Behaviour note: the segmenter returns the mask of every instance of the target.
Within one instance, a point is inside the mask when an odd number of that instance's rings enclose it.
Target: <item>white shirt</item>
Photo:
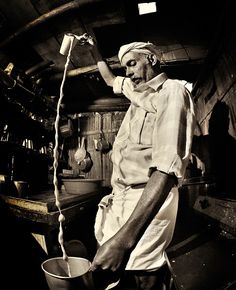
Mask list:
[[[129,78],[119,77],[116,78],[113,86],[114,93],[122,93],[132,102],[122,123],[117,136],[113,145],[112,159],[113,163],[112,186],[122,188],[126,186],[140,183],[144,183],[148,181],[150,170],[155,168],[168,174],[173,174],[181,180],[183,178],[190,154],[193,131],[195,124],[194,107],[188,90],[178,81],[168,79],[164,73],[163,73],[136,89],[134,88]]]

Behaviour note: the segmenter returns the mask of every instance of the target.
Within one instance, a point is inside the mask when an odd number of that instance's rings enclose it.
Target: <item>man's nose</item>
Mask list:
[[[129,68],[127,68],[126,71],[126,75],[127,77],[131,77],[133,75],[133,71]]]

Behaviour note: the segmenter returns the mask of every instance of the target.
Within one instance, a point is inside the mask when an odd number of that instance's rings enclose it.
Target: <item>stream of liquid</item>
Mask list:
[[[62,213],[60,200],[59,197],[59,192],[57,175],[58,161],[58,148],[59,144],[58,141],[59,131],[60,109],[61,104],[63,97],[63,89],[67,71],[70,59],[71,52],[73,45],[73,38],[71,39],[69,50],[65,66],[62,82],[60,88],[60,96],[57,105],[57,112],[55,122],[55,144],[53,152],[54,161],[53,164],[54,171],[53,180],[54,187],[55,203],[58,209],[59,213],[58,222],[59,220],[59,228],[58,241],[60,245],[62,252],[63,256],[63,260],[65,260],[67,264],[67,266],[68,276],[71,277],[71,271],[70,266],[68,260],[68,256],[65,249],[64,245],[63,230],[63,222],[65,221],[65,217]]]
[[[92,46],[94,43],[92,37],[86,33],[81,36],[71,35],[66,35],[65,42],[63,41],[60,53],[63,51],[63,56],[68,52],[64,70],[63,77],[60,88],[60,96],[57,105],[57,112],[55,122],[55,144],[53,152],[54,161],[53,164],[54,171],[53,180],[54,187],[55,203],[58,209],[59,213],[58,222],[59,220],[59,228],[58,241],[61,247],[62,252],[63,256],[63,260],[65,260],[67,264],[68,276],[71,277],[71,271],[69,263],[67,254],[64,246],[63,229],[63,222],[65,221],[65,217],[62,213],[61,209],[61,205],[59,197],[58,181],[57,177],[58,159],[58,141],[59,131],[60,109],[61,103],[64,95],[63,93],[63,89],[70,60],[71,53],[72,49],[75,44],[75,39],[81,45],[88,43]]]

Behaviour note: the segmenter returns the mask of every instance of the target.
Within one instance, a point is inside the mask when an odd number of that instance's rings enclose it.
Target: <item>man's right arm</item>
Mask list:
[[[99,52],[98,48],[96,44],[93,46],[92,53],[97,63],[97,66],[102,77],[108,86],[113,87],[113,84],[116,76],[113,73],[108,65],[104,60],[101,55],[100,50]]]

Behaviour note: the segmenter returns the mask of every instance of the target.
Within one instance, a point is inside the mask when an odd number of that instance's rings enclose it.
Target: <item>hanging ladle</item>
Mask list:
[[[80,137],[78,140],[78,148],[75,153],[74,156],[75,159],[78,164],[86,157],[86,151],[85,147],[84,142],[85,137],[82,137],[81,144],[80,143]]]

